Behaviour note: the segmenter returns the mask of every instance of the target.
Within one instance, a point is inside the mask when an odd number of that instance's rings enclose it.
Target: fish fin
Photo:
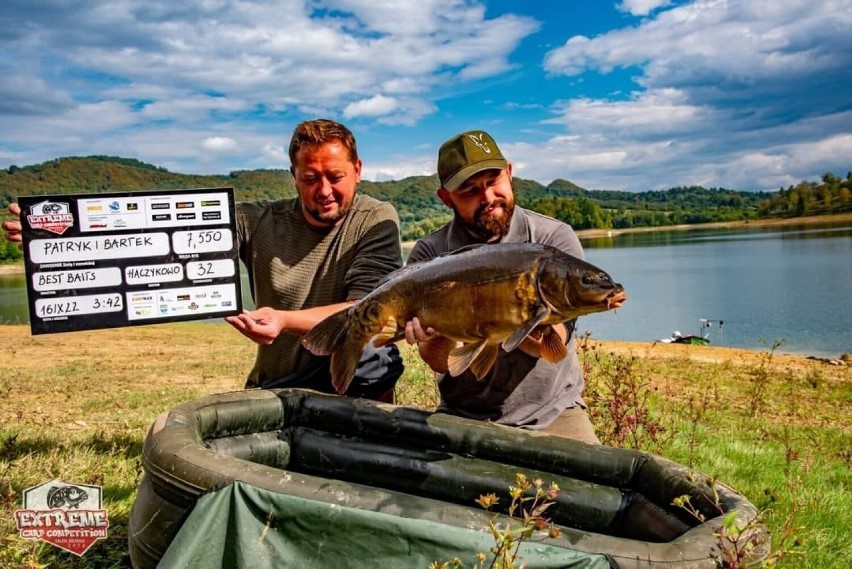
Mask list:
[[[304,347],[314,354],[321,356],[331,355],[330,366],[333,388],[340,394],[345,393],[354,376],[364,346],[369,339],[353,334],[350,329],[352,321],[349,316],[349,308],[345,308],[327,317],[318,323],[307,333],[303,336],[301,342]]]
[[[348,334],[349,316],[349,309],[345,308],[330,315],[318,323],[301,338],[301,344],[313,354],[323,356],[332,354],[343,342]]]
[[[547,326],[543,332],[540,349],[542,359],[550,363],[556,363],[567,357],[568,350],[561,338],[555,331],[552,326]]]
[[[388,345],[397,341],[404,337],[404,329],[400,330],[395,317],[391,316],[387,321],[381,331],[373,339],[373,346],[378,348]]]
[[[483,338],[481,342],[465,344],[450,351],[448,358],[448,370],[451,376],[456,377],[460,375],[469,368],[475,359],[476,359],[486,346],[486,342]]]
[[[547,317],[550,311],[547,307],[541,306],[533,317],[525,323],[512,334],[502,342],[503,349],[508,352],[514,350],[524,339],[531,332]]]
[[[367,340],[362,341],[354,340],[350,337],[331,355],[330,366],[333,387],[338,394],[345,394],[354,377]]]
[[[481,350],[479,354],[470,365],[470,371],[474,374],[478,381],[481,381],[492,368],[496,362],[499,352],[499,346],[495,344],[489,344]]]

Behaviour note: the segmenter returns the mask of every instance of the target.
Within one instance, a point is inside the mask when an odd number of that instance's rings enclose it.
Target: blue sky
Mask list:
[[[225,173],[238,169],[289,168],[286,147],[294,125],[307,118],[328,117],[345,122],[356,134],[367,180],[387,180],[434,173],[437,146],[455,133],[479,127],[492,133],[515,168],[515,175],[546,184],[559,177],[588,188],[639,191],[684,185],[770,191],[832,172],[844,177],[852,166],[852,0],[563,0],[559,1],[381,0],[256,1],[206,0],[5,0],[0,15],[0,167],[34,164],[58,157],[103,154],[135,158],[180,173]]]

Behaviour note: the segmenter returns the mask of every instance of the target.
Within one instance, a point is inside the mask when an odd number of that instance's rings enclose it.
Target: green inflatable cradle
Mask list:
[[[129,545],[132,564],[138,569],[160,567],[428,568],[431,563],[459,558],[467,568],[475,565],[477,552],[487,552],[495,545],[487,525],[490,514],[474,502],[483,494],[494,493],[504,504],[518,473],[560,486],[558,498],[547,514],[560,530],[560,536],[523,542],[520,561],[528,568],[636,569],[641,568],[694,569],[725,567],[718,538],[713,535],[723,521],[718,509],[706,498],[711,492],[701,476],[683,466],[648,453],[584,443],[548,435],[404,407],[328,395],[299,389],[230,392],[183,404],[158,417],[145,440],[142,457],[144,473],[130,517]],[[718,482],[715,486],[723,512],[735,511],[741,525],[754,518],[756,510],[745,498]],[[671,502],[685,494],[707,519],[703,524]],[[756,560],[766,553],[757,548],[749,554]]]

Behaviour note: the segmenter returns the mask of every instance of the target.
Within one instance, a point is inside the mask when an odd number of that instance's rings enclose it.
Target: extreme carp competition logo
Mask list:
[[[56,234],[61,235],[69,228],[73,226],[74,220],[74,216],[69,210],[69,205],[65,203],[47,201],[43,201],[31,206],[27,220],[31,228],[36,229],[42,229]]]
[[[100,486],[69,483],[57,479],[26,489],[23,494],[23,508],[15,511],[16,524],[22,538],[30,540],[42,540],[78,556],[82,556],[97,540],[106,538],[109,525],[107,511],[102,508],[102,490]]]

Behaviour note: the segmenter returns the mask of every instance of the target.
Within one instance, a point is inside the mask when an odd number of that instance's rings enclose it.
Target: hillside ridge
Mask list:
[[[577,230],[596,229],[620,229],[756,219],[760,217],[783,217],[852,211],[852,176],[850,172],[845,180],[826,173],[822,185],[807,182],[778,192],[750,191],[694,186],[636,192],[584,188],[566,179],[556,179],[546,186],[536,181],[515,177],[513,181],[518,204],[569,223]],[[0,171],[0,209],[24,195],[100,193],[123,191],[209,187],[234,187],[237,201],[260,201],[294,197],[296,193],[292,176],[287,169],[236,170],[224,175],[180,174],[135,159],[115,156],[94,155],[65,157],[29,166],[12,166]],[[399,214],[403,240],[417,239],[437,229],[451,218],[451,213],[436,196],[437,175],[414,176],[392,181],[361,181],[360,192],[393,203]]]

